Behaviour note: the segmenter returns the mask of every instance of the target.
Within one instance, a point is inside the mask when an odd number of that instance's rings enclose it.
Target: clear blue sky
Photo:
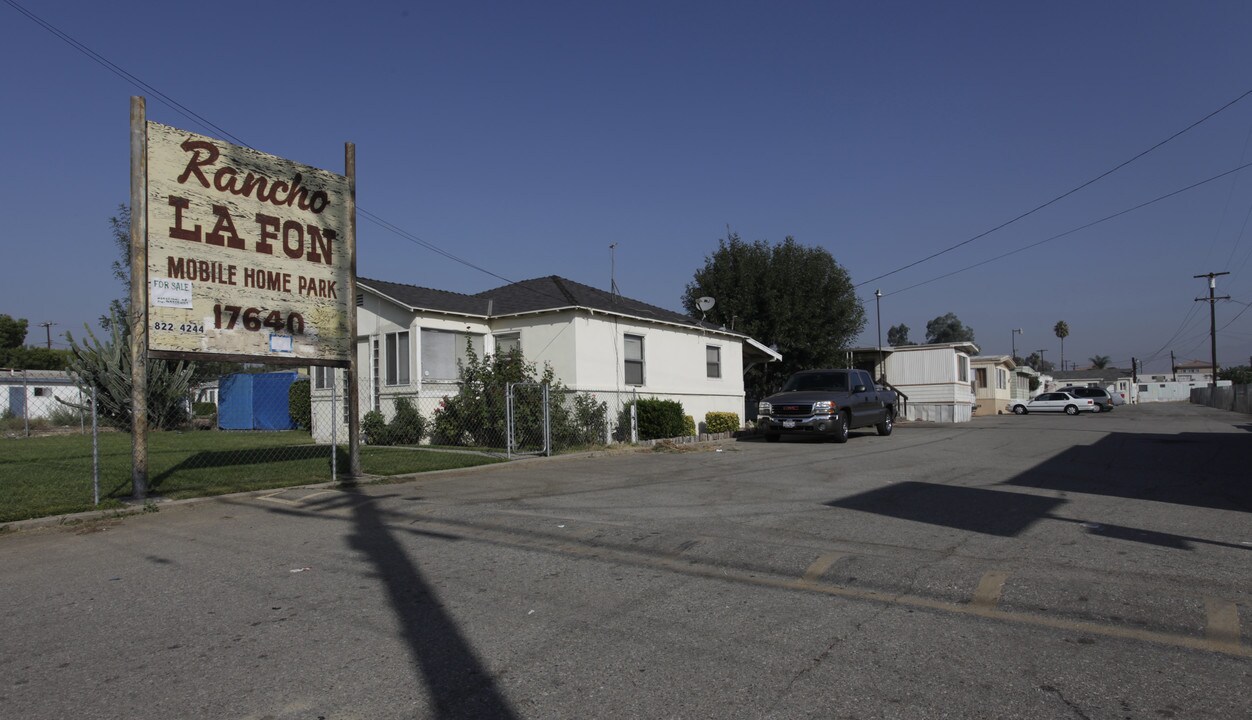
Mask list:
[[[629,296],[679,311],[683,289],[729,227],[747,240],[794,238],[828,249],[858,284],[972,237],[1084,183],[1252,90],[1252,4],[1244,2],[991,3],[716,2],[198,3],[17,0],[48,23],[258,149],[342,173],[344,141],[357,143],[358,205],[424,240],[512,281],[555,274],[605,289],[610,284],[610,243],[616,243],[617,284]],[[861,342],[875,344],[874,288],[882,288],[882,329],[903,322],[922,341],[927,320],[951,311],[973,328],[984,353],[1007,353],[1016,327],[1020,354],[1045,347],[1049,361],[1061,359],[1054,323],[1067,321],[1066,361],[1102,354],[1125,368],[1133,355],[1164,371],[1172,349],[1180,358],[1208,358],[1206,284],[1192,275],[1225,270],[1217,291],[1234,299],[1217,305],[1221,365],[1248,363],[1252,346],[1252,299],[1252,169],[973,270],[906,288],[1097,220],[1252,161],[1252,96],[1161,148],[1035,215],[928,262],[858,287],[870,318]],[[128,198],[128,97],[145,94],[151,120],[217,136],[100,66],[0,0],[4,229],[0,312],[31,320],[30,342],[44,342],[43,320],[80,334],[122,290],[108,271],[115,254],[106,219]],[[358,239],[360,275],[470,294],[503,283],[361,219]]]

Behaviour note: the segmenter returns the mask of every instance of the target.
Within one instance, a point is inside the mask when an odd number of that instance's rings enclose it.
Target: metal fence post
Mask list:
[[[337,482],[337,416],[336,399],[337,379],[333,371],[331,374],[330,388],[331,392],[330,399],[330,406],[331,416],[330,420],[331,438],[331,460],[332,482]]]
[[[545,382],[542,386],[543,418],[544,449],[545,456],[551,456],[552,452],[551,424],[550,413],[550,386]]]
[[[99,462],[98,439],[98,420],[96,396],[96,388],[93,383],[91,390],[92,443],[93,490],[93,498],[95,506],[99,506]]]
[[[513,401],[513,383],[506,383],[505,407],[506,411],[506,459],[512,459],[512,454],[514,442]]]
[[[31,400],[28,385],[28,375],[26,370],[22,370],[23,384],[23,401],[22,408],[24,424],[24,432],[26,437],[30,438],[30,425],[29,421]]]

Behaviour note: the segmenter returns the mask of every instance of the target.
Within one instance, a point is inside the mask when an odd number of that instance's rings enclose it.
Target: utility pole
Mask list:
[[[1215,297],[1215,277],[1230,274],[1229,272],[1223,272],[1215,273],[1212,272],[1192,277],[1197,278],[1208,278],[1209,284],[1209,298],[1196,298],[1196,302],[1207,301],[1210,305],[1211,372],[1210,388],[1216,389],[1218,368],[1217,363],[1216,338],[1215,303],[1217,299],[1230,300],[1229,296]]]
[[[51,349],[50,327],[56,324],[51,322],[44,322],[39,324],[39,326],[44,327],[46,331],[47,339],[47,348]]]
[[[1039,370],[1041,374],[1044,372],[1044,357],[1045,349],[1040,349],[1036,351],[1039,355],[1040,360],[1039,363],[1040,367]]]
[[[1012,353],[1011,358],[1016,365],[1017,359],[1015,345],[1015,340],[1017,335],[1023,333],[1023,329],[1018,328],[1012,330],[1011,339],[1011,349]]]
[[[1138,375],[1137,371],[1138,367],[1138,363],[1137,359],[1132,356],[1132,382],[1138,385]]]
[[[1171,359],[1171,363],[1172,381],[1177,382],[1176,369],[1176,360],[1174,352],[1171,349],[1170,353]]]
[[[878,342],[878,377],[874,379],[877,382],[881,381],[885,376],[883,364],[882,336],[881,331],[881,321],[880,302],[882,295],[881,290],[875,289]]]

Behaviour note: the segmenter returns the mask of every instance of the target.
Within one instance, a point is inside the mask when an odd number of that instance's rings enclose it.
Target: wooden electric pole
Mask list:
[[[1231,299],[1227,296],[1215,297],[1215,277],[1230,274],[1229,272],[1210,273],[1194,276],[1195,279],[1208,278],[1209,284],[1209,298],[1196,298],[1196,302],[1207,301],[1210,305],[1210,330],[1211,352],[1211,373],[1210,388],[1216,389],[1218,368],[1217,363],[1215,309],[1215,302],[1219,299]]]

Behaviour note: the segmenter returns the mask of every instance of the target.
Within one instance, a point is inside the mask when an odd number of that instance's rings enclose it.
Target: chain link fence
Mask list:
[[[148,492],[156,496],[176,498],[334,481],[349,478],[349,407],[343,370],[315,367],[306,372],[222,363],[212,375],[202,372],[185,393],[151,393],[147,447]],[[467,382],[425,383],[417,387],[391,388],[367,379],[359,384],[361,463],[365,474],[395,474],[468,465],[526,456],[575,452],[638,439],[633,392],[576,392],[534,381],[482,387]],[[129,408],[114,406],[66,373],[53,371],[6,371],[0,377],[0,521],[119,505],[134,496]]]

